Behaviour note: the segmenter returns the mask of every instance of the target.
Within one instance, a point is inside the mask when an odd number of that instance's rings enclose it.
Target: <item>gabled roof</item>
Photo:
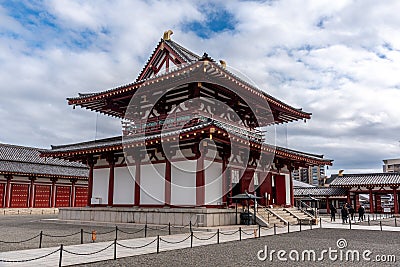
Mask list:
[[[40,157],[40,152],[38,148],[28,147],[6,144],[0,144],[0,174],[8,174],[30,176],[28,175],[65,178],[74,178],[85,179],[88,175],[88,170],[85,165],[77,162],[73,162],[52,158],[46,158]]]
[[[346,196],[348,191],[344,188],[335,188],[323,187],[321,188],[315,187],[313,188],[294,188],[294,196],[297,197],[305,197],[309,196],[314,197],[338,196]]]
[[[334,179],[330,184],[331,187],[347,187],[370,186],[400,186],[400,173],[367,173],[365,174],[343,174],[343,176],[333,175],[330,177]]]
[[[317,186],[306,183],[293,179],[293,188],[313,188]]]

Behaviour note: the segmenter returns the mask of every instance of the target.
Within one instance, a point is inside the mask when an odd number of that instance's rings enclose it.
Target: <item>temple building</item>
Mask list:
[[[27,147],[5,144],[0,144],[0,208],[43,208],[66,207],[81,207],[87,205],[87,188],[88,168],[81,163],[49,158],[40,157],[40,152],[38,148]]]
[[[166,31],[134,83],[95,93],[87,93],[68,99],[68,104],[122,119],[122,135],[105,139],[67,145],[53,146],[51,150],[41,152],[42,156],[86,163],[89,168],[89,179],[88,202],[91,207],[138,207],[156,212],[165,212],[164,207],[186,209],[208,208],[209,212],[228,207],[233,203],[231,197],[243,193],[255,194],[260,197],[260,205],[294,206],[294,198],[291,172],[300,167],[331,165],[333,161],[325,159],[322,155],[306,153],[276,146],[268,128],[278,124],[311,119],[311,113],[293,107],[275,98],[231,72],[223,60],[217,62],[205,53],[200,56],[171,40],[172,31]]]

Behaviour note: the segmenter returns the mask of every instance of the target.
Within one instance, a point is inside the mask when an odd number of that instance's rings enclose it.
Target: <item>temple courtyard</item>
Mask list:
[[[148,228],[145,239],[143,225],[118,224],[117,260],[113,260],[114,251],[115,225],[80,225],[56,222],[54,215],[21,215],[19,216],[2,216],[0,222],[1,232],[0,241],[15,241],[28,239],[43,231],[42,249],[37,249],[39,237],[23,243],[0,244],[0,266],[30,266],[38,264],[42,266],[58,266],[60,257],[59,244],[63,242],[62,267],[86,263],[82,266],[179,266],[185,265],[194,266],[343,266],[351,266],[397,266],[396,260],[400,257],[400,241],[399,234],[400,228],[394,218],[371,218],[370,226],[367,222],[357,224],[344,224],[337,218],[335,223],[331,223],[328,217],[321,217],[322,225],[302,225],[302,232],[299,225],[287,227],[260,229],[256,226],[242,226],[240,233],[238,226],[202,229],[193,228],[192,242],[189,227],[172,228],[171,236],[166,228],[154,226]],[[32,261],[16,263],[8,263],[3,260],[20,261],[40,257],[50,253],[51,255]],[[98,232],[96,242],[92,244],[89,233],[94,229]],[[80,245],[80,232],[83,228],[84,245]],[[268,257],[263,261],[265,247],[267,245]],[[359,253],[359,260],[353,257],[357,255],[351,253]],[[315,251],[315,259],[310,251]],[[383,258],[386,262],[376,262]],[[278,258],[278,250],[285,251],[280,253]],[[260,230],[261,238],[257,237]]]

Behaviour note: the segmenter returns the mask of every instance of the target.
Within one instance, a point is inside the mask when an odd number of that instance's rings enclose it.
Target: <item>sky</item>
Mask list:
[[[335,161],[328,174],[344,169],[346,173],[381,172],[383,159],[400,157],[400,35],[399,1],[345,0],[274,1],[106,1],[102,0],[90,1],[59,0],[55,1],[0,1],[0,142],[5,143],[48,148],[52,145],[72,143],[122,134],[120,121],[79,108],[73,109],[67,103],[66,98],[76,96],[80,93],[98,92],[134,81],[166,29],[173,29],[172,39],[200,55],[206,52],[214,59],[224,59],[228,64],[251,78],[259,88],[285,102],[313,114],[311,120],[294,122],[277,127],[277,144],[294,149],[320,154]]]

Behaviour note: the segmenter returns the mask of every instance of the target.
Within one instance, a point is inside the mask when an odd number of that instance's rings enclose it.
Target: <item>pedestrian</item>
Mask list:
[[[359,216],[358,221],[364,221],[364,217],[365,209],[361,204],[359,208],[358,207],[358,212]]]
[[[343,205],[342,210],[341,208],[341,213],[343,225],[345,223],[347,223],[348,213],[348,211],[346,205]]]
[[[331,222],[334,221],[335,221],[335,217],[337,210],[333,205],[334,204],[330,204],[330,205],[329,209],[330,207]]]

